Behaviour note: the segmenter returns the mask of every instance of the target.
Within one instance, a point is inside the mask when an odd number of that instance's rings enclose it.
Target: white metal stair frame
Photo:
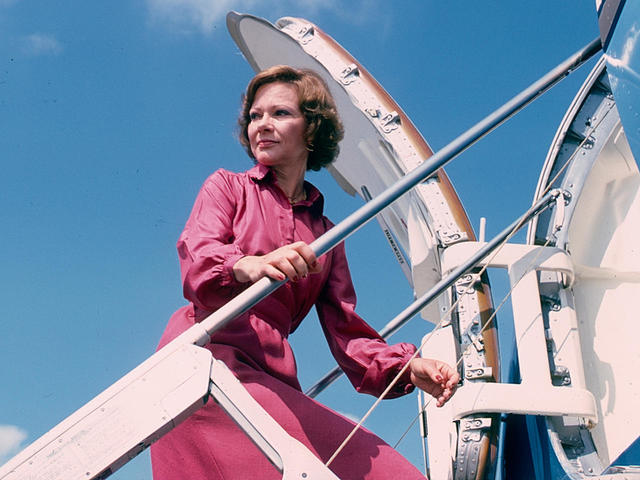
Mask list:
[[[222,361],[214,359],[211,366],[211,382],[210,391],[211,395],[276,466],[283,474],[282,480],[340,480],[337,476],[326,466],[303,444],[289,435],[261,406],[247,391],[226,366]]]
[[[210,351],[188,344],[177,342],[170,347],[159,351],[124,377],[72,414],[0,467],[0,480],[85,480],[105,478],[130,460],[191,413],[203,405],[208,392],[211,357]]]
[[[301,443],[292,437],[257,403],[223,363],[213,358],[210,350],[180,340],[157,353],[17,455],[0,468],[0,480],[97,480],[106,478],[202,406],[210,395],[238,424],[283,474],[283,480],[340,480]],[[191,337],[186,331],[182,338]]]
[[[490,255],[481,265],[507,269],[512,290],[513,317],[521,379],[519,384],[486,383],[480,384],[468,383],[460,387],[450,402],[453,419],[459,419],[472,414],[496,412],[548,416],[565,416],[583,418],[588,425],[597,424],[597,411],[594,396],[584,386],[582,371],[571,372],[572,386],[554,386],[551,377],[537,275],[537,271],[557,272],[566,287],[570,286],[574,277],[574,270],[570,258],[566,252],[559,248],[513,244],[505,244],[496,255]],[[463,262],[485,244],[478,242],[464,242],[450,246],[444,251],[442,257],[443,271],[448,272]]]

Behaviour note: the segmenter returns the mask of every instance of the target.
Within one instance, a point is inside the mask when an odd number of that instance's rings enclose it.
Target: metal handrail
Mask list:
[[[309,245],[317,256],[325,254],[373,218],[381,211],[418,184],[424,181],[454,158],[544,93],[587,61],[601,49],[600,39],[596,38],[513,98],[427,159],[421,165],[405,175],[394,184],[351,214]],[[202,346],[209,342],[210,335],[222,328],[232,320],[248,310],[286,282],[263,277],[178,338],[182,341],[186,341]]]
[[[381,337],[387,339],[395,333],[432,301],[456,282],[459,278],[468,273],[484,258],[498,248],[514,233],[536,215],[543,211],[563,193],[557,189],[548,193],[537,202],[520,217],[487,243],[468,259],[442,279],[424,294],[413,302],[383,327],[379,332]],[[336,366],[305,392],[309,397],[314,398],[342,375],[341,368]],[[565,201],[563,196],[559,201]]]

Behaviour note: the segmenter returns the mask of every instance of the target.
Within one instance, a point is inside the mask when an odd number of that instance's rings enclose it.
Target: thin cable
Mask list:
[[[383,399],[391,390],[406,371],[410,363],[420,352],[428,342],[431,337],[438,329],[442,328],[444,321],[457,305],[467,292],[465,291],[451,306],[442,316],[432,331],[427,334],[421,345],[412,356],[370,408],[356,425],[330,458],[325,465],[329,466],[377,407]],[[515,234],[524,224],[526,220],[522,220],[505,239],[489,256],[485,264],[475,276],[479,277],[487,270],[488,266],[491,262],[498,254],[501,249]],[[584,146],[590,135],[587,135],[581,142],[566,162],[547,185],[539,197],[549,192],[554,183],[566,169],[577,153]],[[504,305],[506,301],[511,295],[515,287],[522,279],[521,277],[510,289],[497,307],[478,333],[482,334],[491,324],[497,313]],[[610,107],[608,110],[590,130],[591,134],[595,130],[609,113],[613,107]],[[542,251],[541,249],[531,261],[529,265],[532,265],[534,260],[538,258]],[[422,410],[411,423],[410,428],[422,412]],[[548,239],[543,246],[548,246],[552,239]],[[456,368],[459,367],[462,357],[456,362]],[[425,407],[430,403],[431,399],[425,403]],[[401,438],[402,439],[406,435],[406,431]],[[465,353],[470,345],[465,348]]]
[[[548,181],[546,186],[539,196],[541,198],[550,191],[553,185],[568,167],[579,151],[584,146],[591,135],[600,125],[613,109],[612,104],[591,128],[589,132],[576,148],[558,171],[553,178]],[[503,297],[499,305],[495,308],[493,312],[482,327],[478,335],[481,335],[491,324],[508,299],[511,297],[513,290],[522,279],[522,276],[509,290]],[[433,397],[427,397],[427,400],[417,414],[410,422],[408,427],[393,446],[394,450],[406,436],[416,422],[424,412],[433,399]],[[472,345],[468,345],[462,353],[460,358],[456,364],[457,369],[460,365],[464,354]],[[552,242],[549,237],[542,247],[546,247]],[[537,253],[530,264],[539,257],[540,253]],[[468,294],[466,289],[462,295]],[[519,224],[518,229],[523,225]],[[480,275],[484,270],[477,274]],[[502,245],[496,249],[497,251]]]
[[[329,466],[337,456],[341,452],[351,439],[381,402],[383,398],[387,395],[407,370],[412,360],[418,356],[420,352],[426,345],[434,333],[442,327],[445,321],[457,306],[466,292],[457,298],[447,310],[443,314],[433,330],[427,334],[419,347],[393,379],[387,387],[352,430],[330,458],[325,465]],[[515,226],[510,233],[488,257],[486,263],[475,276],[479,277],[487,270],[488,266],[496,256],[504,245],[511,239],[527,220],[523,217]],[[495,311],[480,332],[483,332],[495,316]],[[458,367],[462,357],[456,362],[456,368]],[[502,305],[506,299],[504,299]]]
[[[514,289],[524,277],[523,274],[518,280],[509,290],[487,320],[478,333],[478,336],[482,334],[491,324],[498,313],[503,307],[506,302],[511,296]],[[417,415],[412,419],[408,427],[393,446],[395,450],[408,433],[415,423],[425,411],[429,404],[433,401],[433,397],[430,396],[419,411]],[[456,363],[456,369],[460,366],[465,353],[473,345],[469,344],[465,348],[461,354],[459,359]],[[542,251],[541,249],[534,257],[529,264],[529,266],[533,265],[536,259],[538,258]],[[465,295],[470,294],[470,291],[465,290],[459,298],[460,299]],[[542,246],[546,247],[550,244],[550,239]],[[425,346],[422,344],[420,350]]]

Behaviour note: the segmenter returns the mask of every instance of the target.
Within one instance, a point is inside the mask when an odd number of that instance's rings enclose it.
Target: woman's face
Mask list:
[[[303,165],[306,170],[306,164],[308,153],[304,136],[306,121],[299,108],[297,91],[295,85],[279,82],[262,85],[257,91],[252,105],[249,112],[250,120],[247,131],[251,150],[257,162],[267,166],[282,167]]]

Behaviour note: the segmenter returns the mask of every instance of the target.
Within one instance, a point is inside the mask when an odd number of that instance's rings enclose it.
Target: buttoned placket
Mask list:
[[[295,240],[295,215],[294,206],[289,203],[287,198],[285,209],[284,207],[283,212],[283,218],[286,223],[285,225],[287,237],[287,243],[292,243],[297,240]]]

